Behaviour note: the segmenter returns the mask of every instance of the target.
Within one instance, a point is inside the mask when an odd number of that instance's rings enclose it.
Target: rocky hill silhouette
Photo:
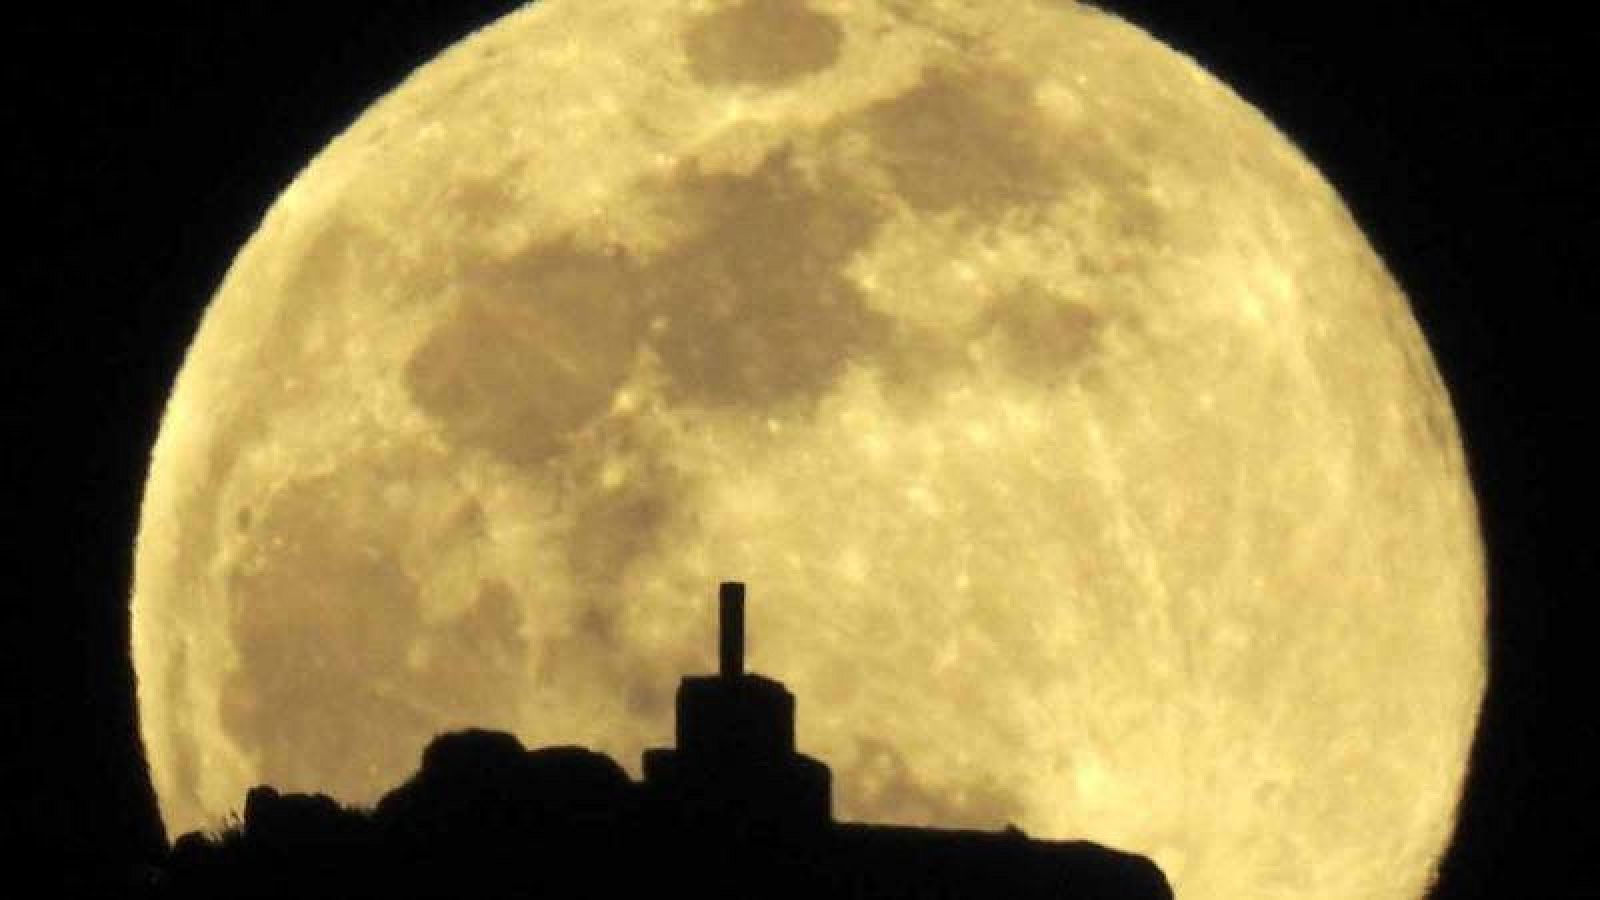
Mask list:
[[[263,785],[248,792],[241,821],[219,832],[182,835],[147,888],[152,897],[185,898],[353,897],[606,898],[663,894],[711,898],[986,898],[1074,900],[1159,900],[1173,896],[1164,875],[1149,859],[1088,843],[1032,840],[1016,828],[990,832],[836,823],[831,815],[831,775],[825,765],[794,751],[794,698],[779,682],[743,672],[743,585],[726,582],[721,593],[721,673],[684,678],[677,695],[677,747],[646,750],[643,781],[634,782],[617,762],[603,754],[572,746],[527,749],[511,734],[475,729],[440,735],[424,750],[419,771],[369,809],[349,808],[322,794],[285,794]]]

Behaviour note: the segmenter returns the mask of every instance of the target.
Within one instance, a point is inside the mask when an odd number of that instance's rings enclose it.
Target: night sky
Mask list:
[[[406,73],[469,31],[519,5],[488,0],[230,3],[122,5],[108,15],[83,4],[26,5],[7,16],[0,132],[5,143],[5,211],[13,229],[2,284],[10,407],[5,417],[10,547],[5,720],[3,836],[40,866],[122,865],[157,852],[162,838],[137,742],[126,626],[132,543],[146,463],[166,394],[206,301],[267,206],[317,150]],[[1357,4],[1105,2],[1193,57],[1262,109],[1305,150],[1341,192],[1412,300],[1458,408],[1490,547],[1492,682],[1457,844],[1447,860],[1437,898],[1600,896],[1593,864],[1597,739],[1589,624],[1596,564],[1585,505],[1595,503],[1592,445],[1580,437],[1596,425],[1590,367],[1600,314],[1596,313],[1595,97],[1578,84],[1595,52],[1571,14],[1465,4]]]

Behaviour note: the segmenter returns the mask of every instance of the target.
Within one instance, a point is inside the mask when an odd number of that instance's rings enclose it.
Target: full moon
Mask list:
[[[1330,184],[1261,114],[1185,57],[1108,13],[1060,0],[546,0],[515,12],[432,60],[335,138],[277,200],[220,285],[178,376],[152,456],[137,543],[132,626],[143,737],[168,830],[215,826],[260,781],[368,804],[413,771],[431,735],[470,724],[513,731],[528,745],[583,743],[637,771],[642,748],[670,743],[677,677],[714,669],[714,585],[737,578],[751,584],[751,664],[796,692],[800,747],[833,767],[840,819],[990,828],[1014,823],[1036,837],[1087,839],[1152,856],[1183,898],[1418,898],[1452,833],[1485,678],[1485,568],[1475,505],[1450,400],[1406,299]]]

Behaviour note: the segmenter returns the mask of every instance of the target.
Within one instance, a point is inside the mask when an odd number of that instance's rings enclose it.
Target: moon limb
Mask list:
[[[759,586],[752,658],[800,695],[802,741],[835,766],[846,816],[994,826],[1013,817],[1035,834],[1089,835],[1153,854],[1185,896],[1418,894],[1446,838],[1482,685],[1482,555],[1447,397],[1399,292],[1321,177],[1263,119],[1190,64],[1107,15],[1021,3],[1009,28],[975,5],[948,4],[911,23],[895,5],[807,4],[843,29],[831,68],[790,57],[792,76],[699,83],[676,49],[693,24],[663,15],[607,32],[634,9],[617,3],[540,4],[461,44],[373,108],[298,178],[245,249],[208,313],[163,421],[140,528],[134,643],[151,764],[170,826],[217,816],[263,775],[358,798],[403,775],[404,755],[347,762],[271,750],[248,694],[299,696],[283,664],[354,616],[365,625],[328,697],[397,704],[381,721],[414,736],[450,724],[435,697],[466,696],[465,709],[536,742],[588,742],[633,766],[639,746],[666,738],[665,692],[681,670],[705,668],[694,623],[703,586],[739,567]],[[762,257],[794,284],[832,283],[828,329],[779,331],[740,301],[775,286]],[[270,601],[344,583],[344,595],[399,603],[389,618]],[[483,150],[470,136],[505,132],[507,96],[538,113],[538,143]],[[485,630],[514,639],[489,669],[462,668],[459,649]],[[584,59],[594,76],[572,78],[562,33],[617,36]],[[611,320],[572,312],[587,295],[636,312]],[[721,323],[714,348],[682,330],[697,319]],[[934,140],[941,119],[971,126],[954,145]],[[283,585],[252,601],[252,576]],[[806,293],[779,296],[803,322]],[[732,345],[731,369],[700,356]],[[1061,597],[1017,612],[1011,597]],[[1426,772],[1384,747],[1437,762]],[[750,234],[738,224],[789,210]],[[773,347],[791,363],[761,367]]]

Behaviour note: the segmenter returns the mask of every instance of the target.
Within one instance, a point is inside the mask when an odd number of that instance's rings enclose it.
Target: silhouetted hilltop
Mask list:
[[[622,768],[609,757],[578,747],[551,747],[527,752],[510,734],[474,730],[437,737],[426,750],[420,772],[380,801],[373,816],[389,840],[426,846],[503,833],[531,833],[612,828],[636,815],[637,789]]]
[[[678,692],[677,747],[646,750],[643,782],[634,782],[612,758],[577,746],[527,749],[511,734],[475,729],[437,736],[425,750],[418,772],[368,810],[346,808],[323,794],[282,794],[264,785],[248,792],[242,821],[216,835],[192,833],[178,839],[152,894],[170,898],[269,897],[614,897],[663,892],[713,898],[985,898],[1075,900],[1160,900],[1173,896],[1163,874],[1147,859],[1084,842],[1036,841],[1016,829],[988,832],[835,823],[831,814],[831,776],[826,766],[794,750],[794,698],[779,682],[743,672],[742,585],[725,584],[722,596],[722,670],[719,675],[685,677]]]

